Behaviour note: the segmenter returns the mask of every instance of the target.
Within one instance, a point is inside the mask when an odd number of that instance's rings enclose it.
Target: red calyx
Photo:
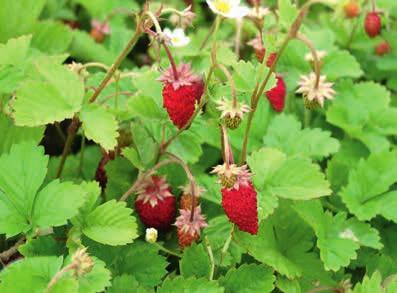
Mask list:
[[[191,83],[193,84],[180,86],[179,88],[175,89],[171,83],[166,83],[164,87],[162,92],[163,96],[163,106],[167,111],[172,122],[176,126],[180,129],[184,127],[189,121],[193,114],[195,110],[195,106],[196,102],[199,102],[203,93],[204,87],[202,80],[201,80]]]
[[[174,195],[169,197],[165,197],[163,200],[159,200],[155,206],[153,206],[148,202],[144,203],[143,200],[135,200],[135,206],[136,210],[142,221],[146,227],[152,227],[163,231],[168,230],[175,219],[176,211],[176,204]]]
[[[388,42],[387,41],[383,41],[377,45],[375,49],[375,51],[376,55],[381,56],[383,56],[389,53],[391,49],[391,48]]]
[[[270,90],[266,92],[266,96],[269,101],[271,104],[273,109],[278,112],[282,112],[284,108],[285,104],[286,90],[286,86],[284,81],[282,77],[277,75],[276,80],[277,78],[277,83],[275,87]]]
[[[366,16],[364,26],[365,30],[367,34],[370,38],[373,38],[379,35],[381,30],[381,19],[378,12],[369,12]]]
[[[238,189],[230,189],[224,188],[221,190],[222,196],[222,205],[225,212],[231,222],[236,224],[240,230],[256,235],[258,231],[257,197],[257,194],[251,182],[246,185],[240,185]]]
[[[114,160],[115,156],[115,152],[112,151],[107,153],[108,152],[103,153],[102,159],[101,160],[98,165],[95,175],[95,180],[98,182],[102,189],[103,190],[105,189],[107,184],[107,180],[108,180],[105,168],[106,164],[111,160]]]

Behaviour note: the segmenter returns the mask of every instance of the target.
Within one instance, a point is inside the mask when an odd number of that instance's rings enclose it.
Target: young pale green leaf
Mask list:
[[[35,143],[27,142],[11,146],[9,154],[3,154],[0,159],[0,233],[5,233],[9,237],[15,235],[28,229],[31,224],[31,214],[33,207],[35,197],[37,192],[44,180],[47,169],[48,157],[44,155],[44,149],[41,147],[37,147]]]
[[[346,213],[339,213],[334,216],[330,213],[323,211],[320,201],[308,201],[295,204],[294,208],[301,217],[313,228],[318,239],[316,244],[320,250],[320,256],[327,270],[337,271],[342,267],[348,266],[351,260],[357,258],[357,250],[362,246],[368,246],[377,249],[382,248],[378,231],[374,229],[368,224],[360,222],[354,218],[347,219]]]
[[[272,269],[264,265],[250,264],[245,264],[237,268],[230,269],[224,277],[220,279],[220,284],[225,287],[225,293],[234,293],[245,292],[249,293],[264,292],[271,292],[274,288],[274,283],[276,279],[273,273]]]
[[[291,0],[278,0],[278,6],[279,10],[278,11],[280,16],[280,22],[284,28],[288,29],[297,16],[298,15],[298,11],[297,7],[293,4]]]
[[[203,292],[210,293],[220,293],[224,292],[224,288],[220,287],[216,281],[210,281],[206,279],[200,278],[202,279],[190,278],[186,279],[180,276],[173,279],[166,279],[162,285],[157,291],[159,293],[183,293],[187,292],[192,293],[199,293]]]
[[[84,94],[84,84],[77,75],[64,66],[48,62],[35,63],[35,71],[31,78],[24,81],[17,91],[16,98],[11,105],[14,111],[13,115],[16,125],[21,126],[36,126],[43,125],[57,121],[61,121],[67,118],[72,118],[75,113],[80,110]]]
[[[0,44],[0,66],[9,65],[19,65],[25,61],[27,56],[31,41],[31,35],[26,35],[17,38],[8,40],[6,44]]]
[[[166,268],[168,265],[166,258],[158,254],[158,249],[143,242],[138,241],[131,245],[130,245],[123,250],[123,256],[118,258],[118,261],[114,265],[115,272],[117,275],[124,274],[129,274],[135,277],[140,284],[146,287],[153,287],[159,284],[167,272]]]
[[[264,141],[265,145],[279,149],[289,156],[297,155],[301,155],[316,158],[323,158],[337,152],[339,147],[339,141],[331,137],[331,133],[317,128],[311,129],[306,128],[302,130],[301,123],[292,115],[281,114],[274,117],[268,128]]]
[[[360,77],[363,73],[361,69],[359,64],[353,55],[346,51],[337,50],[330,53],[325,56],[323,60],[323,65],[321,68],[321,74],[327,75],[327,79],[333,81],[343,77],[347,77],[356,78]]]
[[[153,98],[145,96],[132,96],[128,101],[127,105],[129,114],[131,114],[133,118],[138,117],[143,119],[162,120],[166,118],[166,112],[162,109],[159,106]]]
[[[61,267],[63,259],[60,257],[49,256],[47,257],[37,257],[25,258],[10,265],[7,268],[0,272],[0,292],[43,292],[52,278]]]
[[[354,288],[351,293],[369,293],[367,292],[376,293],[383,293],[385,292],[383,287],[382,286],[382,277],[380,273],[379,272],[375,272],[371,277],[367,276],[368,275],[364,276],[362,283],[358,283]]]
[[[0,142],[0,154],[4,153],[9,151],[12,145],[20,143],[27,141],[32,141],[38,144],[41,140],[43,136],[44,132],[44,127],[33,127],[35,128],[27,127],[18,127],[14,125],[11,119],[10,119],[2,113],[0,113],[0,133],[2,134],[2,138]]]
[[[288,158],[281,152],[275,149],[269,148],[263,148],[253,153],[248,159],[248,163],[254,174],[254,182],[258,189],[279,197],[297,200],[305,200],[325,196],[330,194],[329,183],[325,180],[324,175],[320,170],[319,166],[312,163],[309,159],[297,156]]]
[[[45,0],[24,0],[20,1],[6,0],[2,0],[0,3],[0,43],[2,43],[13,37],[19,36],[27,33],[31,32],[38,19],[39,16],[46,2]]]
[[[85,200],[86,192],[81,186],[68,182],[61,182],[58,180],[54,180],[42,189],[37,195],[35,199],[32,218],[31,220],[33,225],[44,228],[63,225],[67,223],[67,220],[77,215],[79,209],[83,204]]]
[[[84,225],[82,230],[85,235],[98,242],[109,245],[124,245],[133,241],[138,236],[137,231],[137,225],[135,219],[131,214],[132,210],[126,207],[126,202],[116,202],[114,199],[99,206],[86,216]]]
[[[182,258],[180,261],[180,269],[182,276],[186,278],[191,277],[196,277],[200,278],[201,277],[205,278],[209,276],[210,270],[210,262],[209,257],[203,245],[204,244],[194,244],[184,250]]]
[[[365,160],[361,159],[356,168],[352,169],[349,174],[349,181],[346,187],[344,187],[340,193],[341,198],[351,212],[361,220],[369,220],[373,218],[377,215],[381,215],[390,220],[397,222],[397,217],[395,211],[397,207],[397,191],[389,191],[390,186],[397,181],[397,155],[393,152],[386,151],[381,153],[372,154]]]
[[[152,292],[141,286],[135,278],[131,275],[123,274],[123,275],[115,277],[112,282],[112,283],[111,287],[107,290],[107,293],[128,293],[132,292],[139,293],[145,293]]]
[[[82,125],[85,134],[88,139],[91,139],[100,145],[106,150],[112,150],[116,147],[117,143],[118,131],[118,124],[115,116],[104,108],[96,104],[88,104],[83,106],[80,114],[80,118],[83,124]]]

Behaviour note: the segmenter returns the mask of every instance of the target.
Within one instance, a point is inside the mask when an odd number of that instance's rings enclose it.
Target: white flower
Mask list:
[[[157,240],[158,235],[158,231],[154,228],[148,228],[146,229],[145,240],[150,243],[155,243]]]
[[[190,43],[190,38],[186,36],[184,30],[180,28],[177,28],[172,31],[168,28],[165,28],[163,32],[164,34],[170,42],[170,44],[174,47],[181,47],[185,46]]]
[[[206,0],[207,3],[210,9],[216,14],[218,14],[227,18],[242,18],[247,15],[249,14],[250,10],[248,7],[240,5],[240,0]]]
[[[267,15],[271,12],[270,11],[268,8],[264,7],[252,7],[249,12],[248,16],[253,18],[262,19]]]
[[[320,51],[316,51],[318,59],[320,60],[324,58],[327,54],[327,52],[326,51],[322,51],[318,50]],[[314,61],[314,57],[310,51],[309,53],[305,54],[305,57],[304,57],[306,61],[312,62]]]
[[[296,93],[301,93],[305,99],[310,103],[314,103],[319,105],[319,106],[323,107],[325,99],[333,99],[334,97],[335,91],[332,89],[333,83],[327,81],[324,75],[320,77],[319,82],[316,88],[316,74],[312,72],[308,75],[301,76],[301,80],[299,82],[299,87]]]

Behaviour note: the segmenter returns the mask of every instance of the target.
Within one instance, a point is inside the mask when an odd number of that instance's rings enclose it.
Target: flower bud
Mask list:
[[[150,243],[155,243],[157,240],[158,235],[158,231],[154,228],[148,228],[146,229],[145,240]]]

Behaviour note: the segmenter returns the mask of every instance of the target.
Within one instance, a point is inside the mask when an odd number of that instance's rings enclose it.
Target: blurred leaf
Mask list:
[[[188,247],[183,251],[183,255],[180,261],[180,269],[182,276],[186,278],[191,277],[196,277],[200,278],[201,277],[205,278],[209,276],[210,270],[210,261],[207,253],[203,245],[204,244],[193,244],[192,246]]]
[[[203,292],[210,293],[220,293],[224,292],[224,289],[218,285],[216,281],[209,281],[203,278],[199,279],[191,278],[186,279],[182,277],[177,277],[173,279],[166,279],[162,285],[162,286],[158,288],[158,293],[171,293],[169,292],[178,293],[182,293],[186,292],[193,293],[199,293]]]
[[[32,41],[32,46],[44,52],[51,54],[56,54],[63,53],[67,50],[71,43],[73,35],[70,29],[65,25],[61,23],[50,21],[43,21],[45,22],[40,22],[35,26]]]

